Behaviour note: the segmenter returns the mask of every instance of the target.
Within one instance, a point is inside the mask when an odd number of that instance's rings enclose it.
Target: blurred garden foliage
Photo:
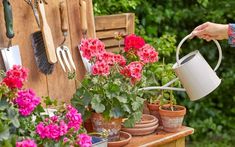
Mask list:
[[[158,42],[158,38],[165,34],[176,36],[177,44],[185,36],[191,32],[196,26],[204,22],[208,21],[220,23],[235,23],[235,12],[234,8],[235,4],[235,0],[195,0],[191,1],[187,0],[118,0],[93,0],[95,15],[114,14],[128,12],[133,12],[136,16],[136,33],[142,36],[149,42],[156,47],[160,46],[163,47],[168,45]],[[188,108],[188,111],[185,122],[189,126],[195,128],[195,134],[190,136],[189,146],[211,146],[215,147],[228,146],[233,146],[235,142],[234,136],[235,134],[235,95],[234,91],[235,83],[235,48],[229,47],[226,40],[220,42],[223,52],[223,58],[222,63],[217,72],[218,76],[222,79],[221,85],[212,93],[204,99],[194,102],[190,102],[185,93],[178,93],[177,102],[184,105]],[[217,64],[218,54],[216,47],[213,42],[208,42],[198,39],[193,39],[185,43],[182,48],[181,56],[186,54],[194,50],[199,49],[200,51],[208,61],[213,68]],[[159,57],[166,56],[166,62],[175,62],[175,52],[170,55],[163,51],[159,51]]]

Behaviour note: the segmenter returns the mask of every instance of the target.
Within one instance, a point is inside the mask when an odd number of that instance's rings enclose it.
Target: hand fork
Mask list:
[[[72,71],[70,65],[71,64],[73,69],[74,69],[75,72],[76,70],[76,68],[72,58],[71,53],[68,47],[64,45],[64,43],[66,40],[66,39],[68,32],[68,24],[67,15],[68,17],[67,12],[66,5],[65,1],[61,1],[60,4],[60,12],[61,26],[61,30],[63,34],[64,38],[64,40],[60,46],[58,47],[57,47],[56,51],[57,57],[62,68],[66,73],[66,69],[63,62],[64,60],[65,64],[70,72]]]

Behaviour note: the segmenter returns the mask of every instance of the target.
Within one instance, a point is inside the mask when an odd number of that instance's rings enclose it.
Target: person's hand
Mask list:
[[[196,36],[198,37],[206,40],[209,41],[213,39],[218,40],[228,39],[228,25],[226,24],[218,24],[209,22],[205,22],[207,23],[204,23],[196,27],[192,32],[192,39],[195,35]]]

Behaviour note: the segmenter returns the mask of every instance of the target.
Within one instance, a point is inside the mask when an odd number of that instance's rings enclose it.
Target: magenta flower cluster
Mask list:
[[[91,147],[92,143],[92,141],[91,143],[92,138],[86,134],[79,134],[77,137],[77,142],[75,143],[81,147]]]
[[[82,123],[82,117],[80,113],[78,113],[77,109],[76,109],[70,105],[68,105],[67,108],[68,111],[66,115],[67,120],[68,124],[68,129],[72,129],[73,127],[74,131],[75,131],[79,130]]]
[[[71,140],[65,136],[67,135],[71,136],[71,132],[72,134],[76,134],[79,130],[81,126],[82,122],[82,118],[80,113],[73,107],[70,105],[69,104],[66,108],[67,112],[65,115],[65,117],[54,116],[49,118],[50,119],[45,119],[45,121],[44,122],[40,122],[36,127],[36,133],[43,139],[51,139],[57,141],[61,139],[63,139],[64,144],[65,143]],[[76,136],[76,144],[81,146],[82,147],[90,147],[92,143],[91,141],[91,137],[85,134],[80,134]]]
[[[37,147],[36,142],[35,144],[34,140],[27,139],[16,143],[16,147]]]
[[[23,116],[27,116],[31,114],[37,106],[38,105],[40,104],[40,98],[36,96],[35,92],[31,89],[26,89],[28,90],[22,90],[18,91],[18,95],[16,99],[14,101],[15,104],[17,104],[19,111],[19,113]]]
[[[47,119],[45,123],[43,122],[41,122],[37,125],[36,130],[37,134],[39,134],[39,136],[43,139],[48,139],[59,140],[61,136],[63,136],[67,133],[68,129],[68,127],[66,123],[63,120],[53,119],[57,116],[53,117],[48,120]]]

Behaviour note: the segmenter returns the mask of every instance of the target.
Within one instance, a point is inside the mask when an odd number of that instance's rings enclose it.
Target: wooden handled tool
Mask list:
[[[38,7],[40,19],[40,25],[42,33],[44,43],[47,57],[49,63],[53,64],[57,62],[57,60],[54,44],[52,35],[51,30],[48,24],[46,17],[44,5],[43,0],[39,0],[38,3]]]
[[[81,21],[82,25],[81,25],[83,37],[84,39],[87,33],[87,6],[85,1],[84,0],[80,0],[80,3],[81,7],[80,7]]]
[[[68,18],[67,9],[65,1],[61,1],[59,5],[60,9],[60,13],[61,25],[61,30],[63,34],[64,37],[66,37],[68,33]]]
[[[4,8],[4,16],[5,20],[6,32],[6,36],[10,39],[12,39],[14,37],[13,24],[12,8],[8,0],[4,0],[2,1]]]

